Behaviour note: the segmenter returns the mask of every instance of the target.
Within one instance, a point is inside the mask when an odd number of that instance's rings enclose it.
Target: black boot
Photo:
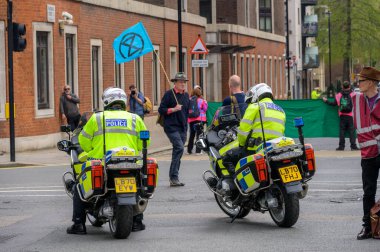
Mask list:
[[[132,228],[132,232],[135,232],[145,230],[145,224],[143,224],[141,220],[137,221],[134,221],[133,224]]]
[[[67,228],[67,234],[78,234],[82,235],[86,234],[86,228],[84,224],[73,224],[73,225]]]
[[[363,227],[361,231],[357,236],[357,240],[362,240],[372,238],[372,234],[371,229],[367,227]]]

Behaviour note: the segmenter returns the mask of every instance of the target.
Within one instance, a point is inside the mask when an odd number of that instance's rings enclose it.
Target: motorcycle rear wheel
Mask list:
[[[114,215],[109,221],[109,225],[111,233],[112,234],[114,238],[121,239],[126,239],[130,234],[132,229],[133,221],[133,207],[130,205],[116,205],[114,209]]]
[[[297,221],[299,216],[299,199],[297,194],[287,194],[285,189],[283,185],[274,184],[271,190],[273,195],[278,201],[278,207],[274,208],[269,208],[269,212],[273,221],[280,227],[290,227],[294,225]]]
[[[226,197],[222,197],[215,194],[214,194],[216,201],[221,210],[230,217],[232,218],[236,216],[237,214],[239,215],[235,218],[242,218],[246,217],[249,213],[251,209],[243,208],[240,213],[241,206],[234,206],[232,205],[232,201]]]
[[[101,227],[104,223],[103,221],[99,220],[100,219],[96,217],[89,213],[87,213],[87,218],[91,224],[92,226],[97,227]]]

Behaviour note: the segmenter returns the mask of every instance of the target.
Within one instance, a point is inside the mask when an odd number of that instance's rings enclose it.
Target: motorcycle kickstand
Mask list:
[[[230,223],[233,223],[240,214],[241,214],[243,208],[242,206],[239,210],[239,211],[232,219]]]

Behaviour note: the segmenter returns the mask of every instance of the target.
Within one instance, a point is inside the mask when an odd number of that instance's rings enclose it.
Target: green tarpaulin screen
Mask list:
[[[285,135],[292,138],[298,137],[298,132],[293,123],[294,118],[298,117],[302,117],[304,122],[303,133],[306,138],[321,137],[339,137],[339,120],[337,106],[329,106],[319,99],[320,100],[276,100],[274,102],[283,108],[286,114],[286,126]],[[208,123],[210,123],[215,112],[222,103],[220,102],[208,102],[207,119]]]

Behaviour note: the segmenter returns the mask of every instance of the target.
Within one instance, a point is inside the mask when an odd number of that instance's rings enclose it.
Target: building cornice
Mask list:
[[[114,9],[122,11],[144,15],[152,17],[170,20],[177,21],[178,19],[178,14],[177,10],[141,2],[130,0],[75,0],[75,1],[108,8]],[[182,12],[182,22],[185,23],[206,27],[208,21],[204,17],[190,13],[186,12]]]
[[[255,29],[250,28],[243,26],[232,24],[207,24],[206,28],[206,32],[213,32],[224,31],[226,32],[249,36],[263,39],[278,42],[285,43],[286,41],[285,36],[282,36],[271,33],[265,32]]]

